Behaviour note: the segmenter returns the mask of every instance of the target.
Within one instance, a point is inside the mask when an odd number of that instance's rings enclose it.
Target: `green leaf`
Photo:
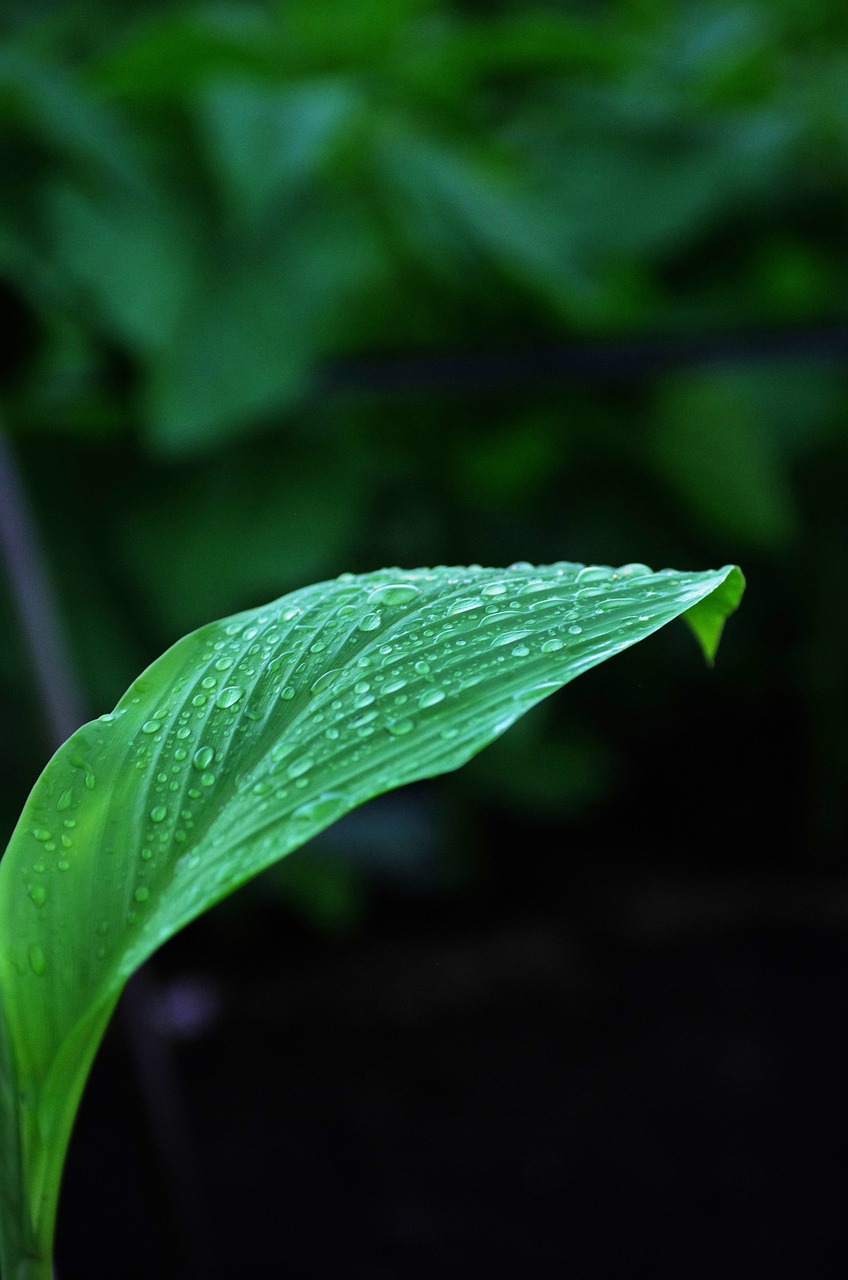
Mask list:
[[[85,1077],[115,1002],[131,973],[182,926],[354,807],[384,791],[456,768],[502,734],[525,711],[580,674],[648,635],[676,616],[688,613],[709,657],[723,619],[737,603],[743,581],[735,568],[687,575],[634,564],[619,570],[562,563],[544,568],[395,570],[342,578],[294,592],[270,605],[210,624],[179,641],[135,681],[112,713],[82,727],[54,756],[35,785],[0,867],[0,1133],[0,1220],[4,1276],[47,1275],[62,1162]],[[25,1257],[42,1260],[18,1272]]]

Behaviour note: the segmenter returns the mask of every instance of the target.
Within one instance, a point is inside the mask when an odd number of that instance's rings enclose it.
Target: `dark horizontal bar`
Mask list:
[[[633,381],[681,368],[763,364],[808,361],[848,364],[848,327],[841,325],[807,330],[621,340],[538,349],[444,353],[399,357],[365,357],[336,361],[319,376],[318,389],[326,393],[361,391],[366,392],[481,391],[574,381],[613,383]]]

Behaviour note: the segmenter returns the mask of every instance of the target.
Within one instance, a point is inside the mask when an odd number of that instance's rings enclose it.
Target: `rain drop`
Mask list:
[[[445,699],[445,693],[440,689],[435,688],[426,691],[419,697],[418,704],[421,709],[425,709],[436,705]]]
[[[194,753],[193,762],[194,767],[201,771],[207,769],[214,758],[215,753],[213,748],[209,746],[202,746]]]
[[[216,704],[219,708],[226,709],[236,704],[243,696],[243,689],[237,686],[230,686],[221,690],[215,700]]]
[[[420,589],[411,583],[394,583],[375,587],[368,596],[368,604],[381,604],[391,607],[398,606],[410,603],[420,595]]]

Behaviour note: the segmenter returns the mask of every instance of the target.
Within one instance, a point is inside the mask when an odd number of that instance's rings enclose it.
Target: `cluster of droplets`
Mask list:
[[[661,624],[684,592],[702,589],[695,577],[659,573],[646,590],[646,565],[591,569],[565,562],[541,570],[520,562],[503,571],[441,568],[404,573],[394,570],[305,589],[258,613],[241,615],[182,644],[196,649],[158,706],[147,711],[133,738],[128,764],[138,778],[139,857],[127,884],[127,924],[139,921],[174,875],[200,903],[212,888],[219,893],[383,786],[457,764],[570,676],[633,640],[633,631]],[[76,807],[96,784],[95,771],[84,756],[68,757],[75,779],[53,803],[55,821],[32,830],[42,855],[29,869],[28,898],[40,910],[50,895],[42,875],[49,855],[60,872],[72,867]],[[151,695],[138,684],[118,709],[138,718]],[[44,954],[34,943],[29,956],[32,972],[43,972]],[[97,956],[103,958],[109,922],[100,922]],[[236,839],[245,852],[239,861],[228,855]]]

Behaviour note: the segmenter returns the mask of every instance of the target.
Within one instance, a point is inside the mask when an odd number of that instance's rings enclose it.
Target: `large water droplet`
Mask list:
[[[229,686],[220,691],[215,700],[216,705],[220,708],[225,709],[235,705],[243,696],[244,690],[237,686]]]
[[[557,638],[552,638],[543,642],[540,647],[541,653],[550,653],[558,651],[564,648],[564,642]]]
[[[418,704],[421,709],[425,709],[436,705],[445,699],[445,694],[443,690],[437,688],[433,688],[425,691],[419,698]]]
[[[368,612],[358,622],[358,629],[363,632],[371,632],[379,628],[381,624],[381,615],[374,612]]]
[[[410,603],[420,595],[420,588],[410,583],[392,583],[376,587],[370,593],[368,597],[369,604],[380,604],[392,607]]]
[[[313,822],[326,821],[338,815],[348,805],[348,798],[341,792],[328,791],[296,808],[291,816],[296,820]]]
[[[342,673],[340,668],[328,670],[316,679],[311,686],[311,690],[312,694],[317,694],[331,686]]]
[[[310,757],[306,756],[292,762],[287,769],[287,773],[290,778],[296,778],[301,776],[308,772],[314,765],[314,760]]]
[[[141,727],[141,732],[150,735],[159,733],[163,727],[161,721],[153,720],[148,720]]]
[[[194,753],[193,760],[194,767],[201,771],[207,769],[214,758],[215,753],[213,748],[209,746],[202,746]]]
[[[581,635],[583,630],[581,626],[575,624],[569,627],[568,630],[569,634],[575,636]]]
[[[386,728],[388,732],[394,736],[405,736],[414,730],[415,726],[414,721],[408,718],[399,718],[401,719],[392,720],[386,723]]]

